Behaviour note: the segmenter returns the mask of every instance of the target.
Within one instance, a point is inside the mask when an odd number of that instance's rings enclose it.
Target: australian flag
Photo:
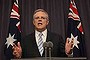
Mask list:
[[[14,42],[16,44],[19,40],[19,43],[21,39],[21,35],[20,24],[20,16],[19,11],[18,0],[14,0],[14,5],[13,3],[12,10],[10,16],[9,24],[7,37],[5,43],[5,55],[7,59],[8,60],[14,57],[12,53],[13,49],[12,51],[12,48]]]
[[[72,53],[73,57],[85,57],[86,55],[86,50],[85,43],[84,34],[81,21],[79,16],[77,8],[75,3],[74,0],[70,0],[69,12],[68,17],[68,23],[67,36],[71,42],[71,40],[73,40],[73,44],[74,43],[72,47],[73,47],[73,49]]]

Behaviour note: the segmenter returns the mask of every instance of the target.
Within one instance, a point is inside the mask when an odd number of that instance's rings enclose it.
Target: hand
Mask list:
[[[65,51],[67,55],[70,54],[72,54],[73,44],[73,38],[71,42],[70,43],[69,38],[66,39]]]
[[[12,47],[13,51],[13,54],[15,58],[21,58],[22,54],[22,49],[19,41],[16,46],[14,43],[13,45],[13,49]]]

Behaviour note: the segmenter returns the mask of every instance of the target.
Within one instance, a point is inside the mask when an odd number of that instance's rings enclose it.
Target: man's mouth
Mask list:
[[[42,25],[42,23],[38,23],[38,25]]]
[[[42,23],[38,23],[38,25],[42,25]]]

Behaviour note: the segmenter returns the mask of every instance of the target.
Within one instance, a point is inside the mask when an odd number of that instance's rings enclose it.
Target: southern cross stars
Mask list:
[[[14,40],[15,33],[12,37],[11,34],[9,32],[9,37],[5,39],[7,40],[5,44],[7,44],[7,49],[10,45],[13,46],[13,42],[17,40],[15,38]]]
[[[70,43],[73,39],[74,41],[73,40],[74,45],[73,43],[73,49],[75,45],[79,50],[78,44],[81,43],[77,40],[78,36],[74,37],[72,33],[71,34],[71,38],[69,38]]]

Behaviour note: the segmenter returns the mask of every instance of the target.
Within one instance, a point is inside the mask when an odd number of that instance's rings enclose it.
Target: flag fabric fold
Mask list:
[[[68,37],[70,42],[72,39],[74,44],[73,45],[73,52],[72,53],[73,57],[81,57],[86,56],[86,52],[85,41],[84,34],[81,21],[79,16],[77,8],[75,3],[74,0],[70,0],[69,12],[68,17],[68,22],[67,35],[67,39]]]
[[[16,43],[21,40],[21,36],[20,23],[20,16],[19,11],[18,0],[15,0],[13,6],[12,5],[12,10],[10,16],[9,24],[7,37],[5,43],[5,55],[7,59],[7,60],[13,58],[12,50],[13,51],[12,49],[13,43]]]

